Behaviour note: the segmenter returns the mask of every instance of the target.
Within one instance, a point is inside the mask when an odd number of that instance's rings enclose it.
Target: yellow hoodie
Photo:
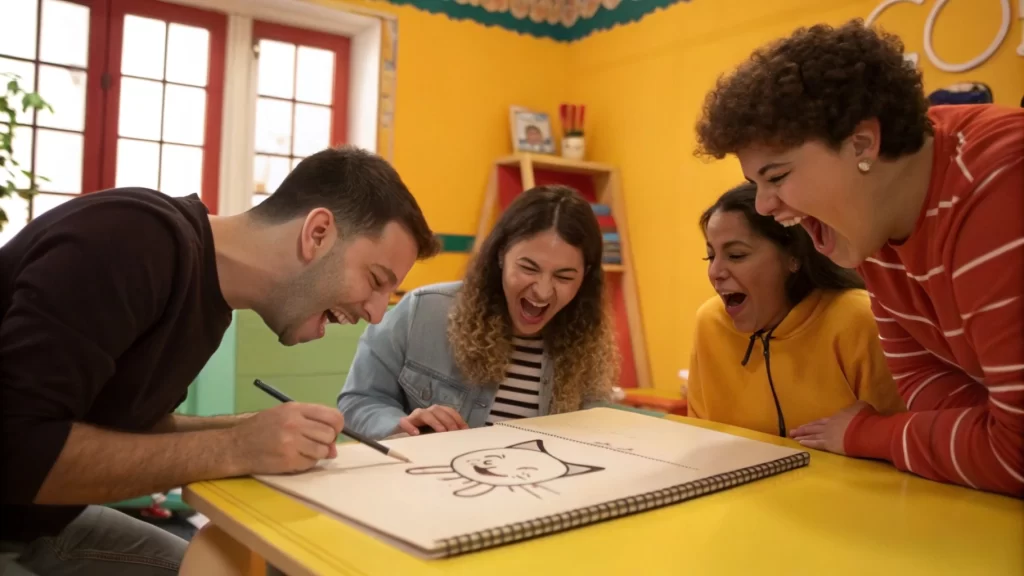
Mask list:
[[[861,289],[837,292],[814,291],[798,304],[770,334],[767,357],[771,378],[786,433],[802,425],[831,415],[860,399],[873,406],[879,413],[888,414],[904,411],[905,406],[892,379],[880,346],[877,329],[867,293]],[[773,434],[780,434],[780,419],[769,381],[763,337],[737,332],[720,296],[716,296],[701,306],[696,315],[696,328],[687,389],[689,415]],[[749,358],[742,364],[749,349]]]

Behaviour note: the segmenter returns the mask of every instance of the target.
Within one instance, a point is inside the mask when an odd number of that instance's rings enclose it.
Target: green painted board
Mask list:
[[[244,311],[239,313],[234,388],[234,412],[241,413],[264,409],[275,405],[276,401],[252,385],[254,379],[259,378],[280,389],[295,400],[332,406],[336,406],[336,398],[343,385],[356,351],[359,339],[367,325],[364,321],[356,325],[330,325],[322,340],[290,347],[282,346],[275,335],[255,313]]]
[[[239,315],[237,344],[236,373],[250,375],[255,374],[262,378],[269,378],[284,375],[309,374],[327,374],[347,371],[355,352],[359,337],[367,324],[328,326],[325,337],[319,340],[293,346],[280,345],[277,337],[254,312],[240,311]]]
[[[239,374],[237,377],[235,395],[237,414],[262,410],[276,406],[279,402],[253,385],[254,378],[259,378],[269,383],[296,401],[319,404],[332,407],[336,406],[336,398],[344,384],[347,373],[312,375],[290,375],[267,378],[260,376]]]
[[[235,313],[229,326],[222,339],[220,346],[189,388],[186,401],[175,411],[181,414],[199,416],[208,416],[230,414],[234,413],[234,392],[236,352],[237,313]]]

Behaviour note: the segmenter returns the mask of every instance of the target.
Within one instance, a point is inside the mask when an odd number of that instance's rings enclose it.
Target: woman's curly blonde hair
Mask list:
[[[554,230],[563,241],[582,250],[585,269],[580,288],[574,298],[549,321],[543,331],[546,352],[554,363],[554,381],[550,413],[577,411],[585,402],[607,400],[619,374],[619,352],[616,345],[612,319],[604,303],[605,285],[601,264],[603,244],[601,231],[590,204],[573,189],[563,186],[540,186],[522,193],[504,212],[471,264],[449,317],[447,332],[457,365],[467,379],[480,385],[496,386],[503,380],[512,352],[512,324],[502,283],[501,259],[512,245],[546,231]]]

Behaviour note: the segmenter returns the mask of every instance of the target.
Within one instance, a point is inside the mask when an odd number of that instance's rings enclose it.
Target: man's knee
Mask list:
[[[85,575],[114,573],[138,576],[176,574],[187,547],[186,541],[160,528],[106,507],[90,506],[55,538],[47,538],[34,542],[17,562],[36,573],[68,575]]]

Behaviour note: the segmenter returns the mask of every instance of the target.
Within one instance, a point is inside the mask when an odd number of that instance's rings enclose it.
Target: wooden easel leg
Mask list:
[[[263,576],[266,572],[266,565],[263,559],[218,527],[212,523],[208,523],[194,535],[188,547],[179,572],[183,576],[216,574],[220,576]]]
[[[491,168],[481,210],[476,236],[475,236],[471,253],[475,255],[479,252],[480,247],[489,232],[493,222],[495,213],[498,203],[498,190],[497,186],[498,174],[498,169],[496,166]]]

